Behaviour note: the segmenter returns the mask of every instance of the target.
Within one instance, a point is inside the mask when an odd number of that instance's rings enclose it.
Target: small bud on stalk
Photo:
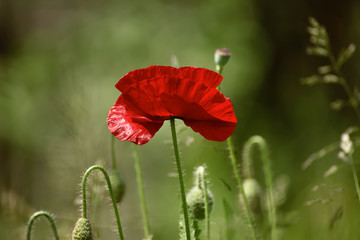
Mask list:
[[[218,48],[220,49],[216,49],[214,57],[214,61],[216,66],[216,71],[220,73],[222,68],[228,61],[231,56],[231,52],[226,48]]]
[[[123,179],[122,175],[119,170],[115,169],[112,169],[110,173],[110,179],[112,187],[113,192],[117,203],[120,203],[124,195],[125,191],[125,183]]]

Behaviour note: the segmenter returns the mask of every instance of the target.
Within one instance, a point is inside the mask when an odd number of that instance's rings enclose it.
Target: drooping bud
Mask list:
[[[261,188],[258,182],[253,178],[247,178],[249,179],[245,179],[243,183],[244,192],[247,199],[247,201],[251,209],[255,212],[261,207]],[[243,200],[240,194],[240,202],[243,203]]]
[[[110,173],[110,180],[115,199],[117,203],[120,203],[124,195],[125,191],[125,183],[123,179],[122,175],[119,170],[115,169],[112,169]]]
[[[222,68],[228,61],[231,56],[231,52],[226,48],[218,48],[220,49],[216,49],[214,57],[214,61],[217,69],[218,71],[218,68]]]
[[[90,221],[86,218],[79,218],[75,225],[75,226],[72,233],[72,240],[92,240],[93,238],[92,229]]]
[[[205,199],[203,190],[199,187],[198,186],[194,186],[189,192],[187,195],[187,202],[195,218],[200,220],[205,218]],[[209,213],[212,209],[214,204],[214,199],[212,193],[208,189],[207,193],[208,199]]]

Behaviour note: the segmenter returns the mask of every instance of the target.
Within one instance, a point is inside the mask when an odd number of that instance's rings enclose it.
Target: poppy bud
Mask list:
[[[124,195],[125,191],[125,183],[119,170],[115,169],[112,169],[110,173],[110,180],[115,199],[117,203],[120,203]]]
[[[231,52],[226,48],[218,48],[220,49],[216,49],[214,57],[215,65],[222,67],[223,66],[226,64],[231,56]]]
[[[245,179],[243,183],[244,192],[247,199],[249,205],[253,211],[257,211],[260,206],[261,194],[261,188],[257,181],[253,178],[247,178],[249,179]],[[240,202],[243,203],[242,197],[240,195]]]
[[[187,195],[187,202],[196,220],[197,219],[204,219],[205,217],[205,198],[203,192],[203,190],[198,186],[194,186],[189,192]],[[207,191],[209,212],[211,212],[212,208],[213,208],[214,200],[212,193],[209,190]]]
[[[93,238],[92,230],[90,222],[87,218],[79,218],[75,225],[75,226],[72,233],[72,240],[92,240]]]

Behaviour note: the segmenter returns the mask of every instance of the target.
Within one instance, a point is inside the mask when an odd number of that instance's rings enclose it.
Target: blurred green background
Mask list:
[[[329,103],[346,95],[340,87],[331,85],[310,87],[302,86],[298,79],[316,73],[317,66],[328,63],[322,59],[306,55],[308,17],[313,16],[326,26],[335,52],[353,42],[360,48],[360,2],[356,0],[335,1],[315,0],[274,1],[256,0],[204,0],[108,1],[52,0],[0,0],[0,239],[24,239],[27,219],[34,211],[42,209],[52,212],[56,217],[61,239],[68,239],[76,219],[80,216],[78,200],[82,173],[96,162],[111,167],[110,141],[111,137],[106,124],[107,113],[119,94],[114,85],[126,72],[151,65],[170,65],[175,56],[181,66],[194,66],[214,69],[213,54],[216,48],[227,47],[233,54],[224,70],[223,93],[232,100],[239,121],[233,137],[239,159],[243,143],[254,134],[262,135],[269,143],[275,176],[288,175],[290,182],[286,201],[279,209],[283,239],[360,239],[360,209],[349,168],[338,160],[336,151],[317,161],[305,171],[300,167],[311,153],[340,139],[341,133],[349,126],[357,124],[356,116],[350,108],[337,112],[330,109]],[[193,168],[206,162],[212,190],[215,196],[215,207],[211,218],[213,239],[224,239],[228,228],[236,234],[230,239],[247,239],[249,231],[241,216],[236,187],[225,144],[209,142],[187,128],[179,134],[187,189],[191,188]],[[176,239],[180,204],[177,178],[173,177],[175,170],[169,127],[167,122],[149,143],[139,147],[151,228],[155,239]],[[143,235],[131,143],[116,141],[117,164],[124,176],[127,186],[125,198],[119,206],[126,239],[142,239]],[[101,175],[92,177],[90,218],[96,227],[97,239],[116,239],[115,224],[106,191],[99,187],[103,185]],[[345,66],[345,74],[353,85],[360,79],[360,55],[356,51],[354,56]],[[34,239],[48,239],[53,238],[46,222],[42,220],[37,222],[33,235]],[[236,221],[227,224],[224,217],[223,198],[229,203]],[[322,175],[332,164],[339,164],[339,172],[327,178]],[[319,198],[332,200],[325,204],[316,204],[305,208],[304,203]],[[330,228],[330,223],[337,209],[343,207],[342,217]],[[255,164],[258,181],[263,185],[261,162]],[[321,191],[310,190],[317,185],[322,185]],[[334,188],[343,190],[337,194],[331,194]],[[193,137],[195,142],[186,145]],[[184,125],[179,122],[179,129]]]

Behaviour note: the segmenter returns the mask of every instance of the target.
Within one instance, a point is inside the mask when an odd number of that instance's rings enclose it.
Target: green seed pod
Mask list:
[[[72,233],[72,240],[92,240],[93,238],[92,230],[90,222],[87,218],[79,218],[75,225],[75,226]]]
[[[255,212],[257,212],[258,209],[259,211],[261,200],[261,188],[257,181],[253,178],[247,178],[249,179],[245,179],[243,183],[244,192],[247,199],[249,205],[251,209]],[[243,200],[240,194],[240,202],[243,203]]]
[[[115,169],[112,169],[110,173],[110,179],[112,187],[116,202],[119,203],[120,203],[124,195],[125,191],[125,183],[119,170]]]
[[[195,218],[200,220],[205,218],[205,196],[204,198],[203,190],[198,186],[194,186],[189,192],[187,195],[187,202]],[[210,213],[212,209],[214,204],[214,200],[213,195],[210,190],[207,191],[208,201],[209,211]]]

